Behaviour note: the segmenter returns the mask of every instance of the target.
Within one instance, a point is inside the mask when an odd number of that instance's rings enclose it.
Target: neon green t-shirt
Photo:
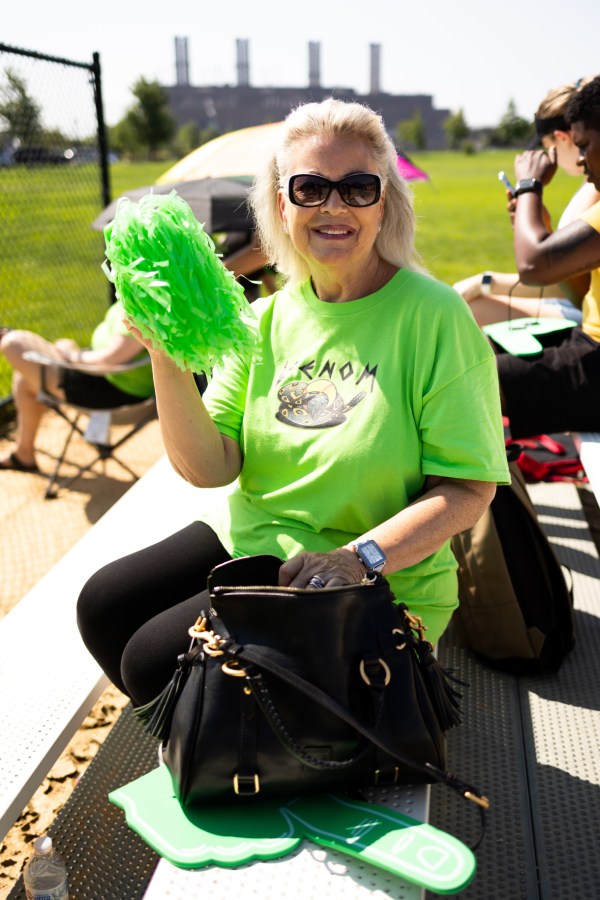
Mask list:
[[[286,289],[254,303],[263,337],[263,363],[249,367],[236,358],[217,370],[205,396],[206,405],[221,433],[239,441],[244,456],[239,485],[224,505],[199,517],[210,525],[233,556],[271,552],[286,559],[303,550],[326,551],[345,545],[406,507],[421,492],[427,474],[504,483],[508,481],[495,358],[463,300],[450,288],[422,275],[401,269],[378,293],[339,305],[318,300],[309,281],[294,290]],[[456,564],[448,543],[422,562],[387,577],[396,596],[429,625],[428,638],[436,642],[457,603]]]
[[[118,389],[137,397],[148,398],[154,393],[154,389],[151,365],[149,361],[148,364],[126,372],[117,373],[103,376]],[[97,350],[103,349],[109,345],[115,336],[128,336],[129,333],[123,323],[124,311],[121,302],[117,301],[110,306],[103,321],[97,326],[92,335],[91,344],[92,349]],[[138,356],[146,354],[146,350],[142,347]]]

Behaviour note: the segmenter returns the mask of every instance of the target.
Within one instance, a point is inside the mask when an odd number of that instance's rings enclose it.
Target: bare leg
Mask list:
[[[535,299],[516,297],[510,298],[504,295],[480,295],[469,301],[469,306],[474,317],[480,328],[495,323],[505,321],[511,316],[514,318],[536,316],[563,318],[561,307],[545,304],[540,311],[540,301]]]
[[[17,429],[16,444],[13,453],[24,466],[35,466],[35,439],[46,407],[36,399],[41,385],[40,365],[23,359],[24,353],[29,350],[37,350],[58,360],[64,359],[62,353],[51,343],[32,332],[13,330],[4,335],[0,342],[0,348],[13,369],[13,394],[17,415]],[[62,389],[58,385],[58,370],[49,367],[46,374],[46,390],[60,398],[64,396]],[[0,468],[8,462],[8,457],[4,457],[0,462]]]

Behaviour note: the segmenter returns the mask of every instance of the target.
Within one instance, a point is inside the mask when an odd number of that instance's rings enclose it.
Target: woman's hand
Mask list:
[[[521,180],[529,178],[534,178],[542,183],[542,185],[546,185],[550,183],[557,169],[557,163],[556,148],[552,147],[547,153],[545,150],[526,151],[515,158],[515,174],[517,179]]]
[[[319,589],[316,585],[309,584],[311,578],[318,577],[323,582],[323,586],[328,587],[360,583],[365,576],[365,570],[353,551],[343,548],[327,553],[318,553],[302,552],[282,565],[279,572],[279,585],[284,586]]]
[[[122,321],[128,332],[150,353],[155,352],[160,352],[153,343],[151,339],[144,338],[138,328],[134,325],[132,321],[125,316]]]

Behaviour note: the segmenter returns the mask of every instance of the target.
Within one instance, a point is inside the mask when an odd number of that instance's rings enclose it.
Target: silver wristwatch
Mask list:
[[[379,545],[372,539],[367,540],[355,543],[352,547],[355,553],[367,571],[367,574],[380,573],[385,565],[387,559],[386,555]]]

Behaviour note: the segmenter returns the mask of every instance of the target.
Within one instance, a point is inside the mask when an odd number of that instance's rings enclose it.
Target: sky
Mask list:
[[[390,94],[431,94],[435,108],[462,111],[471,128],[497,124],[512,98],[519,114],[529,119],[549,88],[600,71],[599,37],[600,1],[579,0],[570,18],[565,1],[548,0],[543,4],[529,0],[506,0],[498,5],[481,0],[414,0],[410,4],[380,0],[371,3],[357,0],[278,0],[211,0],[194,4],[186,0],[103,0],[95,5],[83,0],[22,0],[18,3],[1,0],[1,43],[88,63],[97,50],[102,68],[105,119],[110,126],[117,123],[134,101],[130,90],[140,76],[167,86],[175,83],[174,37],[187,37],[191,85],[236,84],[236,38],[249,40],[250,82],[253,86],[305,86],[308,82],[308,42],[320,41],[321,85],[328,88],[348,87],[363,95],[369,91],[370,43],[381,44],[381,89]],[[5,58],[0,53],[0,77]]]

